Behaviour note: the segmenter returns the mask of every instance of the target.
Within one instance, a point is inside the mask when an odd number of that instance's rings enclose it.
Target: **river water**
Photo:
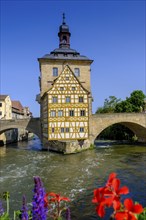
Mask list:
[[[40,176],[47,192],[53,192],[58,193],[71,199],[70,208],[71,206],[71,220],[92,220],[99,219],[95,212],[95,206],[91,202],[93,195],[93,190],[104,185],[108,177],[111,172],[116,172],[121,181],[121,185],[127,185],[130,190],[129,198],[130,197],[135,201],[139,202],[144,206],[146,206],[146,146],[126,145],[112,145],[114,146],[106,145],[99,145],[93,150],[85,151],[81,153],[69,155],[64,155],[41,150],[41,144],[38,138],[28,142],[22,142],[9,146],[0,148],[0,192],[8,191],[10,192],[11,210],[17,210],[21,208],[22,195],[25,194],[29,205],[31,204],[32,192],[34,185],[33,180],[33,176]],[[109,219],[107,216],[103,219]]]

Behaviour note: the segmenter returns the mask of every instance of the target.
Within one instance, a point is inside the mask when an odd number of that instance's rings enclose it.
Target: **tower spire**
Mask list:
[[[65,13],[63,13],[63,20],[62,24],[65,25],[66,24],[65,21]]]
[[[59,28],[59,34],[58,32],[59,40],[59,47],[62,48],[70,48],[70,37],[71,35],[69,31],[69,26],[66,24],[65,19],[65,13],[63,13],[62,22],[62,23]]]

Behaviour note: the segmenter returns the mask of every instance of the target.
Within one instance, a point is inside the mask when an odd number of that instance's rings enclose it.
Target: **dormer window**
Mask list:
[[[53,67],[53,71],[52,74],[54,77],[58,76],[58,68],[57,67]]]
[[[80,69],[78,68],[74,68],[74,73],[76,77],[79,77],[80,75]]]

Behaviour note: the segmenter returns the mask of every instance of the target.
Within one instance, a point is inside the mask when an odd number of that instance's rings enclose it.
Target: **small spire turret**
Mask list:
[[[65,13],[63,13],[63,16],[62,25],[60,25],[59,30],[58,37],[59,35],[59,47],[62,48],[70,48],[70,37],[71,35],[69,31],[69,26],[66,24],[65,19]]]

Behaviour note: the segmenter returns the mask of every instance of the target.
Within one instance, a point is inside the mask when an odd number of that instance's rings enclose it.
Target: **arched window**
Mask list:
[[[63,37],[62,43],[66,43],[67,42],[67,38],[68,37],[64,36]]]

